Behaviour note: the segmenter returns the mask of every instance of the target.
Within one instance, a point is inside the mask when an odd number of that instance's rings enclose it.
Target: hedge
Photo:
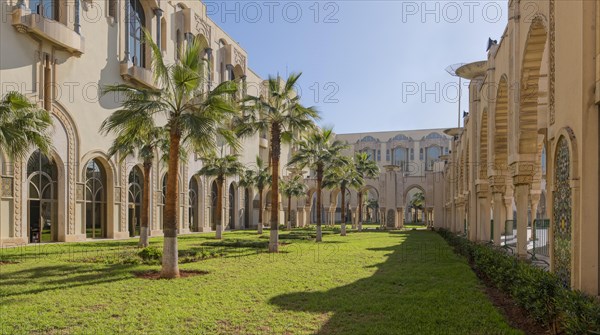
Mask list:
[[[477,271],[488,278],[495,286],[512,297],[517,304],[525,309],[540,324],[553,329],[555,333],[576,334],[600,334],[600,301],[579,291],[575,291],[564,287],[555,275],[531,264],[507,254],[503,250],[488,244],[480,244],[472,242],[447,230],[441,229],[437,231],[450,245],[454,247],[456,252],[466,257]]]

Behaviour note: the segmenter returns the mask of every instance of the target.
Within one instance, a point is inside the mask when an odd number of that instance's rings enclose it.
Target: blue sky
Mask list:
[[[457,123],[457,79],[446,73],[445,68],[450,64],[484,60],[487,56],[486,49],[488,37],[499,40],[507,21],[507,0],[501,1],[290,1],[281,2],[227,1],[205,1],[208,15],[248,52],[250,67],[263,78],[273,75],[302,71],[303,75],[299,86],[304,104],[317,106],[322,113],[321,125],[333,125],[337,133],[456,127]],[[467,110],[467,91],[463,91],[463,109]]]

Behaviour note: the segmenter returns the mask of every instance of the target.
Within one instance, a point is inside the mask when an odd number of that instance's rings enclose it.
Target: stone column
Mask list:
[[[304,227],[305,208],[303,207],[298,207],[297,209],[296,226],[299,227]]]
[[[536,238],[536,231],[535,226],[534,224],[537,217],[537,212],[539,204],[541,197],[541,190],[537,190],[535,191],[531,191],[530,197],[531,209],[531,217],[532,237],[531,235],[532,240]]]
[[[350,219],[351,219],[352,227],[352,229],[357,229],[357,207],[351,207],[351,211],[352,215]]]
[[[486,193],[478,193],[478,239],[480,241],[489,241],[493,238],[491,236],[490,217],[490,202],[488,198]]]
[[[527,246],[528,242],[527,233],[528,213],[529,197],[530,185],[525,183],[520,183],[515,186],[516,192],[517,219],[517,253],[519,257],[526,258],[527,252]]]
[[[330,225],[333,226],[335,225],[335,221],[336,207],[330,207],[329,212],[330,221]]]
[[[161,19],[163,12],[163,10],[159,7],[158,7],[153,10],[156,17],[156,30],[157,28],[156,37],[156,44],[158,44],[162,48],[166,47],[162,45],[161,26]]]
[[[455,225],[456,229],[455,233],[464,233],[464,225],[465,213],[464,200],[459,199],[458,201],[457,199],[456,210],[456,221]]]
[[[488,192],[489,190],[487,181],[478,181],[478,184],[476,185],[477,193],[477,239],[479,241],[491,241],[490,230],[490,201],[488,197]]]
[[[493,193],[494,204],[493,211],[494,228],[493,229],[493,241],[496,246],[500,245],[501,241],[502,232],[502,228],[505,227],[506,216],[506,212],[503,195],[503,190],[494,187],[492,191]]]

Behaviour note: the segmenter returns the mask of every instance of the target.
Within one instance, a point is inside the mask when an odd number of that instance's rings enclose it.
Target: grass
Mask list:
[[[160,269],[158,265],[120,265],[103,261],[103,257],[116,257],[135,248],[136,240],[53,245],[2,250],[1,259],[18,263],[0,265],[0,334],[327,334],[520,334],[510,327],[484,294],[476,277],[464,260],[455,254],[442,238],[428,231],[354,233],[347,236],[325,235],[325,243],[318,244],[306,239],[289,239],[276,256],[265,253],[264,240],[250,232],[224,233],[225,239],[235,243],[215,243],[211,235],[188,235],[180,237],[180,249],[187,251],[208,248],[219,248],[218,257],[181,265],[181,270],[207,270],[208,274],[175,280],[152,280],[137,278],[132,272]],[[161,238],[153,238],[151,244],[160,248]]]

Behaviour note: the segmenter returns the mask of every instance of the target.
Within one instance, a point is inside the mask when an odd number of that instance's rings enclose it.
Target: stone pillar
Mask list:
[[[163,10],[159,7],[158,7],[154,9],[154,13],[156,17],[156,30],[157,28],[156,37],[156,44],[158,44],[162,48],[166,47],[161,44],[162,43],[161,28],[161,19],[163,12]]]
[[[335,225],[335,221],[336,207],[330,207],[329,212],[330,221],[330,225],[333,226]]]
[[[528,240],[527,235],[528,213],[529,197],[530,185],[525,183],[520,183],[515,186],[515,191],[517,211],[517,253],[519,257],[526,258],[527,252],[527,248]]]
[[[487,193],[478,193],[478,199],[477,197],[478,205],[478,224],[478,238],[477,236],[478,241],[491,241],[490,212],[490,202],[487,196]]]
[[[464,233],[464,226],[465,212],[464,201],[459,200],[457,201],[456,212],[456,221],[455,225],[456,229],[455,233]]]
[[[399,207],[398,209],[397,207],[398,215],[398,228],[402,229],[403,227],[404,229],[404,209],[403,207]]]
[[[506,216],[506,212],[503,195],[503,192],[497,189],[493,189],[493,197],[494,201],[493,214],[494,225],[493,232],[493,240],[494,244],[498,246],[501,242],[502,230],[505,226]]]
[[[305,213],[305,208],[303,207],[298,207],[297,210],[296,226],[299,227],[304,227]]]
[[[531,240],[535,240],[537,238],[536,236],[535,221],[537,218],[537,212],[539,204],[541,197],[541,190],[535,190],[537,191],[532,191],[530,195],[531,211],[531,229],[532,231],[531,236]]]
[[[357,222],[358,218],[357,211],[357,207],[351,207],[351,211],[352,215],[350,219],[351,219],[352,227],[352,229],[357,229]]]

